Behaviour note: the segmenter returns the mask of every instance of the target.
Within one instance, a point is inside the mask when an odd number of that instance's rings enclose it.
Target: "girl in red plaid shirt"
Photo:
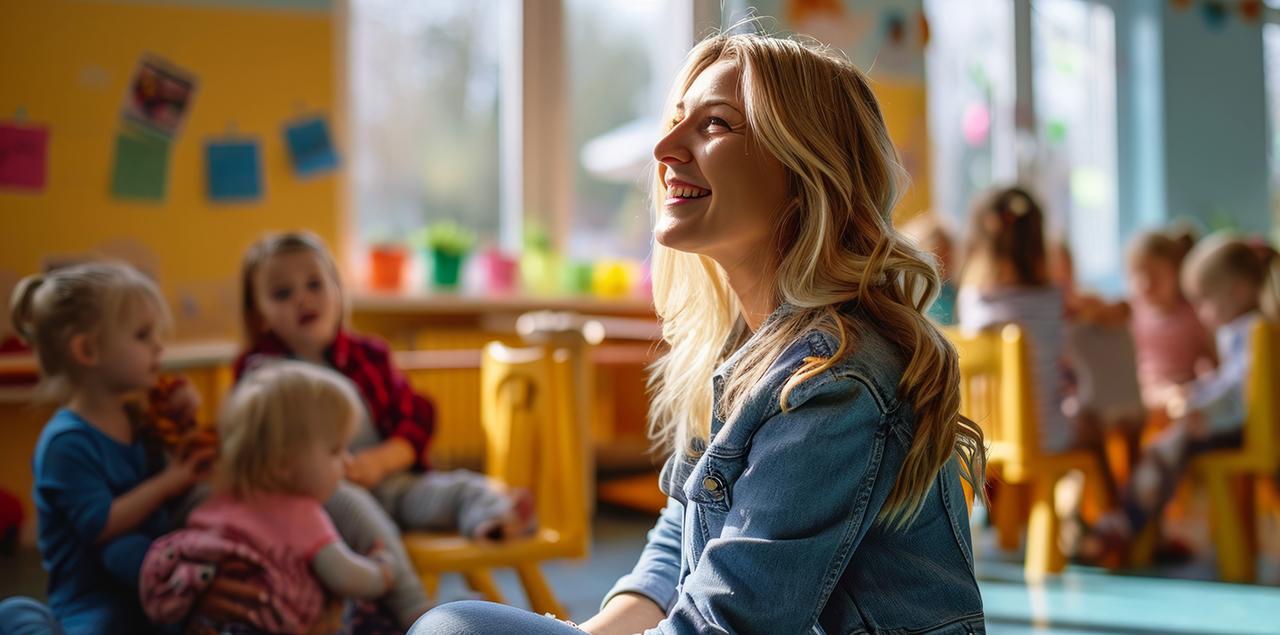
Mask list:
[[[340,533],[354,549],[365,550],[380,542],[398,558],[397,589],[388,597],[387,606],[406,627],[427,607],[426,596],[403,550],[396,527],[411,530],[454,530],[477,539],[498,540],[525,534],[532,529],[532,505],[527,491],[510,491],[480,474],[464,470],[431,471],[427,455],[434,428],[434,404],[413,391],[405,376],[393,365],[387,345],[381,340],[349,331],[344,324],[345,305],[336,264],[323,243],[313,234],[298,232],[271,235],[257,242],[247,251],[242,268],[243,325],[250,347],[235,361],[236,378],[252,367],[272,358],[292,358],[331,368],[351,381],[368,410],[350,447],[353,457],[346,471],[347,480],[326,507]]]

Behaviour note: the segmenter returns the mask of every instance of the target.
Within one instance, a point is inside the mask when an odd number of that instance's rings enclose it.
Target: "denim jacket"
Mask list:
[[[830,357],[839,345],[832,335],[816,331],[805,333],[787,348],[728,422],[713,414],[710,441],[697,459],[673,455],[662,470],[661,485],[669,499],[634,570],[618,581],[603,602],[624,591],[644,595],[665,609],[668,617],[648,634],[730,633],[947,634],[985,633],[982,602],[973,569],[970,531],[957,460],[952,460],[938,475],[917,518],[903,530],[876,521],[915,433],[910,408],[897,400],[897,386],[906,365],[902,353],[862,319],[846,355],[825,372],[793,388],[785,414],[778,408],[781,388],[808,356]],[[713,379],[714,402],[721,400],[725,376],[746,348],[745,344],[718,368]],[[784,304],[757,332],[791,308]]]

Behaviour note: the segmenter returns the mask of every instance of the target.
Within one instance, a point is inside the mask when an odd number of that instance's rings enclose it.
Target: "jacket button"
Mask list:
[[[724,496],[723,487],[723,483],[718,476],[706,476],[703,481],[703,489],[714,499],[718,499]]]

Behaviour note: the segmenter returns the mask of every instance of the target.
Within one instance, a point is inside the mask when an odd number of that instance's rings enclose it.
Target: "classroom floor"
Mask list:
[[[1251,586],[1212,583],[1212,561],[1202,560],[1153,572],[1163,577],[1106,574],[1100,571],[1075,567],[1041,586],[1029,587],[1023,584],[1018,556],[997,551],[990,533],[979,533],[979,575],[990,633],[994,635],[1203,634],[1280,634],[1280,564],[1271,558],[1259,573],[1266,584]],[[546,567],[546,576],[575,620],[593,615],[601,599],[617,577],[631,568],[640,552],[653,519],[637,513],[603,508],[595,519],[592,556],[588,561],[555,563]],[[37,553],[28,547],[13,558],[0,557],[0,597],[16,594],[42,596],[44,580]],[[499,586],[512,604],[526,606],[514,573],[502,571],[495,573]],[[441,582],[441,598],[446,600],[470,597],[461,579],[450,576]]]

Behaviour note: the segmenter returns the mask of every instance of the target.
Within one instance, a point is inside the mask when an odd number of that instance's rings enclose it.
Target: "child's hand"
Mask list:
[[[167,399],[166,408],[171,416],[178,421],[189,421],[194,419],[202,402],[199,394],[191,383],[183,379],[174,389]]]
[[[1190,391],[1187,386],[1173,386],[1168,389],[1165,394],[1166,402],[1166,413],[1171,420],[1176,420],[1187,416],[1189,408],[1188,401]]]
[[[365,555],[376,563],[380,570],[382,575],[385,589],[389,589],[393,587],[395,576],[394,568],[395,562],[394,555],[385,549],[385,545],[379,540],[375,539],[374,543],[370,549]]]
[[[355,454],[347,465],[346,478],[353,483],[369,488],[374,487],[385,478],[386,473],[374,450],[366,450]]]
[[[206,445],[188,445],[180,450],[179,454],[172,458],[160,476],[170,485],[172,495],[176,495],[187,490],[198,481],[204,479],[210,472],[217,453],[217,448]]]

